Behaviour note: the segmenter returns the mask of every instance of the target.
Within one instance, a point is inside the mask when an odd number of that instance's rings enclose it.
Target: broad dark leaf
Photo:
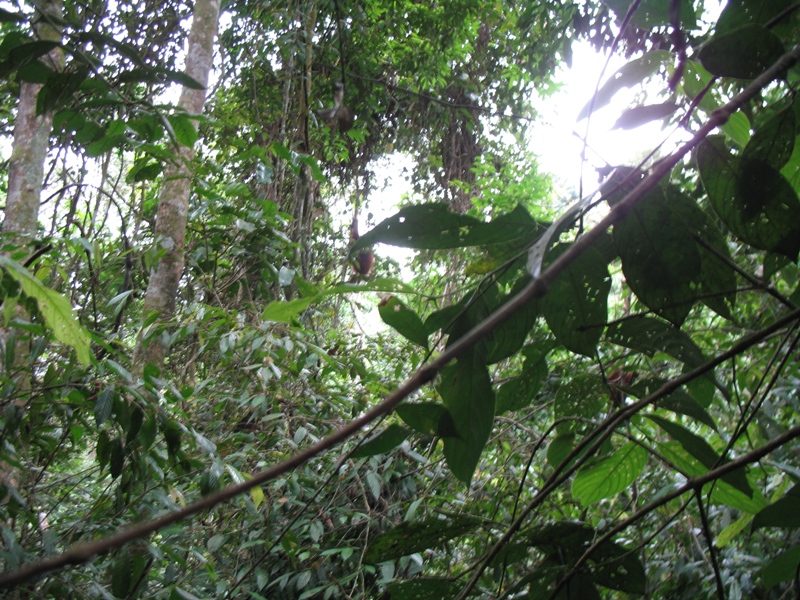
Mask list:
[[[655,415],[646,415],[656,423],[671,437],[680,443],[685,450],[709,470],[724,465],[729,460],[722,460],[718,454],[705,439],[691,432],[682,426]],[[742,468],[734,471],[721,479],[749,497],[753,498],[753,490],[748,482],[746,469]]]
[[[615,225],[613,234],[616,247],[622,262],[622,269],[629,287],[648,308],[678,326],[682,323],[692,308],[696,295],[693,284],[700,276],[702,265],[697,247],[683,223],[661,190],[654,190],[637,205],[623,222]]]
[[[776,34],[760,25],[746,25],[730,32],[716,35],[705,45],[701,48],[698,57],[702,65],[710,72],[716,76],[740,79],[752,79],[758,76],[782,56],[785,51],[784,45]]]
[[[725,5],[715,26],[715,32],[719,34],[728,33],[745,25],[754,24],[763,25],[791,6],[793,0],[728,0]]]
[[[483,222],[471,216],[451,212],[448,206],[442,203],[431,203],[405,207],[393,216],[386,219],[358,239],[351,252],[379,243],[419,249],[441,249],[474,246],[485,246],[496,244],[520,246],[534,239],[541,231],[541,226],[532,219],[525,209],[519,206],[508,215],[498,217],[492,222]]]
[[[766,163],[775,170],[780,170],[789,160],[793,154],[796,137],[796,118],[794,109],[789,108],[774,115],[755,132],[743,151],[741,156],[742,160],[753,159]]]
[[[407,339],[425,348],[428,346],[428,334],[423,323],[417,314],[410,309],[395,296],[390,296],[389,298],[381,302],[379,306],[379,313],[383,321],[390,326]]]
[[[790,528],[794,529],[800,527],[800,485],[795,485],[781,498],[763,509],[754,516],[751,526],[753,531],[763,527],[771,527]]]
[[[501,385],[497,393],[497,402],[496,411],[498,415],[508,411],[516,411],[528,406],[536,396],[548,371],[546,355],[550,349],[549,344],[541,349],[537,346],[526,346],[522,351],[525,356],[522,371],[516,376]]]
[[[406,429],[396,424],[391,424],[386,429],[367,440],[353,452],[352,457],[355,458],[366,457],[380,454],[384,454],[391,451],[406,439],[410,432]]]
[[[608,404],[608,391],[599,376],[591,374],[579,374],[560,386],[557,391],[554,402],[554,413],[555,419],[567,419],[574,417],[585,419],[594,419]],[[560,434],[570,432],[581,431],[588,426],[579,420],[572,421],[568,420],[557,424],[557,429]]]
[[[798,564],[800,564],[800,544],[781,553],[759,571],[764,585],[767,590],[782,582],[795,580],[797,574]]]
[[[461,515],[449,520],[434,518],[419,522],[406,522],[379,535],[370,542],[364,555],[364,562],[374,564],[403,557],[417,552],[440,547],[449,540],[477,530],[481,520],[467,515]]]
[[[452,423],[452,419],[446,407],[441,404],[434,402],[423,402],[421,403],[403,403],[396,410],[397,413],[406,424],[416,431],[425,435],[440,435],[442,422],[445,420]]]
[[[607,300],[611,287],[611,279],[604,259],[596,249],[590,248],[585,252],[558,277],[551,287],[548,293],[540,302],[542,313],[548,325],[558,341],[571,351],[591,358],[595,355],[596,345],[603,333],[607,317]],[[562,246],[554,249],[552,258],[556,257],[568,247]]]
[[[687,416],[717,431],[717,426],[708,412],[694,398],[681,388],[658,400],[657,406],[673,412]],[[660,379],[648,379],[639,381],[625,389],[634,396],[641,399],[653,393],[662,387],[666,380]]]
[[[788,181],[767,163],[756,159],[740,159],[731,155],[718,135],[706,139],[698,148],[697,157],[701,178],[714,210],[732,233],[743,241],[757,248],[783,254],[792,260],[796,260],[800,247],[800,201]]]
[[[488,370],[483,362],[476,359],[473,352],[463,354],[454,365],[444,370],[441,375],[441,380],[437,388],[452,417],[459,437],[444,437],[444,452],[449,468],[460,481],[469,484],[479,461],[481,453],[490,434],[495,412],[495,399]]]
[[[688,238],[685,243],[695,245],[700,255],[701,267],[697,282],[699,286],[698,293],[702,302],[721,316],[732,321],[732,310],[736,302],[736,273],[729,265],[732,261],[730,248],[725,238],[710,215],[705,211],[700,209],[697,204],[676,186],[670,185],[666,189],[667,201],[672,207],[676,217],[690,234],[695,235],[713,248],[714,252]]]
[[[608,327],[606,338],[613,343],[643,352],[648,356],[652,356],[657,352],[663,352],[693,368],[702,365],[707,360],[698,346],[683,332],[658,319],[645,316],[636,316],[616,323]]]

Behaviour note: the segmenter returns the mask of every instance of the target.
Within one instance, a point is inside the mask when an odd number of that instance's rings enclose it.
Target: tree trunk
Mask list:
[[[7,200],[2,232],[12,234],[12,242],[20,244],[29,241],[36,236],[41,192],[43,183],[44,163],[48,148],[49,137],[52,127],[53,111],[40,115],[36,115],[37,97],[43,85],[23,82],[21,86],[9,168]],[[62,20],[61,0],[44,0],[37,4],[37,23],[35,29],[38,39],[61,42],[61,29],[54,24]],[[42,59],[54,70],[60,70],[63,66],[63,53],[59,47],[51,52]]]
[[[176,150],[177,161],[165,169],[163,186],[160,193],[155,232],[156,243],[164,254],[150,274],[143,307],[144,318],[149,321],[155,314],[157,322],[163,322],[173,316],[175,309],[175,301],[184,267],[185,237],[192,176],[191,163],[194,157],[194,148],[181,146]],[[206,90],[212,65],[213,45],[217,31],[220,4],[219,0],[197,0],[194,9],[193,22],[188,41],[185,73],[204,86],[200,91],[184,86],[178,105],[190,114],[198,115],[202,113],[206,97]],[[148,340],[144,329],[139,338],[134,355],[134,366],[139,373],[148,362],[162,369],[168,345],[161,336],[153,336]]]

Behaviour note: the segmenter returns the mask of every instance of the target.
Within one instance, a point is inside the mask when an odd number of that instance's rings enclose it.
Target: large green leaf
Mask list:
[[[795,261],[800,250],[800,200],[787,180],[776,170],[761,159],[740,159],[731,155],[718,135],[706,138],[697,151],[697,159],[703,184],[715,211],[732,233],[743,241],[757,248],[780,253]]]
[[[4,268],[6,273],[18,282],[25,294],[36,301],[39,310],[49,328],[60,342],[75,349],[78,360],[85,365],[90,362],[91,356],[89,335],[76,319],[73,313],[71,304],[66,298],[43,284],[19,263],[5,256],[0,256],[0,266]]]
[[[352,458],[366,457],[389,452],[403,442],[409,436],[410,431],[396,424],[391,424],[386,429],[367,440],[352,453]]]
[[[657,406],[673,412],[687,416],[716,430],[716,424],[711,416],[698,401],[681,388],[658,400]],[[635,382],[637,383],[625,389],[638,398],[644,398],[653,393],[665,384],[667,380],[656,378],[652,378]]]
[[[471,246],[515,243],[520,245],[535,239],[541,228],[520,205],[510,215],[497,217],[494,221],[487,223],[470,216],[452,212],[446,203],[429,203],[418,205],[407,206],[394,215],[384,220],[371,230],[361,236],[353,247],[351,253],[378,243],[418,249],[441,249]]]
[[[752,530],[754,531],[762,527],[800,528],[800,485],[795,485],[781,498],[772,504],[762,509],[754,518],[752,522]]]
[[[716,23],[715,30],[717,34],[727,33],[749,24],[758,24],[763,25],[788,8],[793,4],[793,0],[728,0]]]
[[[493,331],[486,339],[485,343],[487,351],[485,358],[486,364],[494,364],[517,353],[521,349],[527,338],[528,334],[535,324],[540,312],[539,302],[532,300],[518,310],[509,318],[497,327]],[[509,294],[498,297],[495,305],[487,307],[489,312],[495,312],[516,296],[519,291],[528,281],[528,277],[522,277]],[[480,320],[474,322],[473,326],[478,324]]]
[[[647,461],[648,454],[646,450],[636,443],[630,442],[615,450],[612,454],[589,467],[580,471],[573,481],[572,492],[580,501],[583,506],[587,507],[598,501],[615,495],[627,489],[640,475]]]
[[[702,266],[700,254],[685,225],[661,189],[652,192],[637,205],[623,222],[616,225],[613,232],[614,242],[622,262],[622,268],[628,285],[642,302],[656,313],[679,326],[691,310],[696,294],[692,284],[700,277]]]
[[[741,79],[752,79],[758,76],[782,56],[785,51],[783,43],[776,34],[760,25],[746,25],[726,33],[714,35],[700,50],[698,57],[700,62],[708,71],[717,76]]]
[[[542,313],[548,325],[558,341],[573,352],[590,357],[595,355],[596,345],[602,335],[607,317],[607,300],[611,287],[611,279],[604,259],[597,249],[590,248],[565,270],[552,285],[548,293],[540,302]],[[554,248],[552,258],[556,257],[568,248],[567,245]]]
[[[483,362],[475,358],[475,353],[469,352],[461,356],[455,364],[442,371],[440,383],[437,388],[453,418],[458,437],[444,437],[444,452],[449,468],[460,481],[469,484],[479,461],[481,453],[490,435],[495,412],[495,399],[488,370]]]
[[[446,407],[436,402],[424,402],[420,403],[403,403],[396,410],[398,415],[411,428],[424,435],[438,435],[442,437],[457,435],[452,417]]]
[[[707,360],[700,349],[687,334],[675,328],[660,320],[645,316],[638,316],[623,320],[608,327],[606,337],[610,342],[645,353],[649,357],[658,352],[663,352],[682,362],[688,366],[694,368],[704,364]]]
[[[696,282],[698,286],[697,292],[703,302],[713,310],[725,318],[732,320],[732,310],[736,300],[736,272],[724,261],[732,262],[730,251],[727,241],[708,213],[704,211],[684,192],[674,185],[669,185],[666,189],[667,201],[672,208],[675,219],[681,223],[682,231],[688,233],[685,243],[696,247],[700,256],[701,266]],[[690,236],[696,236],[712,247],[715,253],[697,243]]]
[[[413,342],[427,349],[428,339],[428,334],[421,320],[417,314],[410,309],[395,296],[390,296],[389,298],[381,302],[379,306],[379,313],[383,321],[394,329],[404,337]]]
[[[519,410],[529,405],[540,389],[542,381],[547,375],[548,371],[546,355],[550,348],[549,344],[543,347],[531,345],[523,348],[522,352],[525,357],[522,370],[519,374],[501,385],[497,393],[497,402],[496,411],[498,415],[508,411]]]
[[[579,374],[569,380],[558,388],[554,402],[554,415],[557,420],[565,419],[557,425],[559,433],[564,433],[584,430],[586,426],[580,419],[593,419],[608,405],[608,391],[599,376],[592,374]],[[579,418],[573,421],[569,418]]]
[[[373,564],[395,559],[429,549],[441,547],[446,541],[476,530],[481,521],[468,515],[460,515],[449,520],[433,518],[420,522],[405,522],[375,537],[369,544],[363,557],[364,563]]]
[[[722,460],[719,455],[705,439],[691,432],[682,426],[652,414],[647,416],[656,423],[671,437],[680,443],[684,449],[707,469],[711,470],[728,462],[727,460]],[[723,476],[722,480],[749,497],[753,498],[753,490],[748,481],[745,467]]]
[[[769,589],[781,582],[795,580],[798,572],[798,565],[800,565],[800,544],[781,553],[759,571],[762,578],[765,588]]]
[[[796,117],[793,109],[789,108],[774,115],[756,131],[742,153],[742,160],[749,159],[754,159],[762,161],[774,169],[779,170],[787,163],[793,154],[796,137]]]

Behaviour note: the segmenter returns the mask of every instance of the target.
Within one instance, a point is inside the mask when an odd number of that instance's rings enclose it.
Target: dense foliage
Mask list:
[[[729,0],[714,23],[705,22],[703,1],[541,1],[282,0],[223,4],[204,114],[187,113],[176,94],[205,87],[181,68],[190,22],[199,7],[180,2],[67,2],[0,6],[0,122],[4,148],[22,139],[21,116],[29,89],[48,141],[36,232],[17,229],[6,211],[0,260],[3,317],[0,341],[0,584],[11,598],[695,598],[784,598],[800,590],[800,494],[799,425],[800,187],[798,5],[787,0]],[[579,41],[626,57],[626,65],[603,80],[581,116],[607,106],[624,87],[638,89],[637,102],[618,117],[623,130],[659,120],[670,139],[640,164],[603,168],[603,184],[568,208],[526,148],[528,126]],[[182,169],[192,173],[184,243],[171,248],[162,234],[169,187]],[[173,308],[149,310],[157,269],[176,250],[184,262]],[[386,165],[413,189],[389,218],[376,223]],[[36,157],[16,149],[0,170],[0,187],[10,195],[20,168]],[[411,248],[415,257],[406,265],[387,246]],[[154,344],[165,350],[164,362],[143,359]]]

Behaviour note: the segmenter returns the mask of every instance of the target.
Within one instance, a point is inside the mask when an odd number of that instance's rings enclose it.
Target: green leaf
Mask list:
[[[551,467],[556,468],[560,466],[575,447],[576,437],[574,433],[569,433],[563,434],[559,433],[548,446],[546,458]]]
[[[791,5],[790,0],[728,0],[716,23],[715,30],[717,34],[727,33],[749,24],[758,24],[763,25],[782,12]]]
[[[613,234],[615,246],[622,261],[622,269],[629,287],[647,307],[679,327],[691,310],[696,295],[692,284],[700,276],[702,264],[696,244],[662,191],[657,188],[635,206],[624,221],[614,226]]]
[[[690,395],[681,388],[658,400],[657,407],[687,416],[717,431],[717,427],[713,419],[705,409]],[[636,398],[644,398],[659,389],[667,382],[663,379],[654,378],[639,381],[625,389]]]
[[[388,453],[404,441],[410,432],[406,429],[396,424],[391,424],[383,431],[377,434],[366,441],[353,452],[352,457],[357,458],[365,457]]]
[[[526,346],[522,352],[525,357],[522,370],[519,374],[500,386],[497,393],[496,413],[499,415],[505,412],[519,410],[529,405],[537,395],[543,381],[548,373],[546,356],[550,349],[549,345],[541,349],[537,346]]]
[[[554,401],[554,415],[557,420],[573,417],[584,419],[594,419],[608,404],[608,391],[599,376],[592,374],[579,374],[560,386],[557,391]],[[578,420],[572,421],[567,420],[558,424],[557,428],[558,434],[570,432],[581,431],[586,428],[586,424]]]
[[[388,587],[391,600],[429,600],[434,598],[444,600],[449,600],[456,597],[463,586],[457,582],[454,582],[446,579],[426,578],[419,578],[411,580],[391,583]]]
[[[112,479],[116,479],[122,472],[124,464],[124,460],[125,454],[122,439],[118,437],[110,441],[109,448],[110,452],[109,461],[110,472]]]
[[[130,183],[146,181],[151,181],[157,178],[161,173],[163,169],[161,164],[146,158],[144,159],[138,159],[130,169],[126,177],[126,182]]]
[[[623,88],[628,88],[641,83],[647,78],[657,73],[662,67],[672,62],[673,58],[670,52],[662,50],[656,50],[648,53],[637,59],[630,61],[611,76],[598,91],[594,99],[585,105],[579,114],[577,120],[582,120],[589,115],[590,110],[597,110],[609,104],[614,95]]]
[[[193,119],[187,115],[183,114],[174,114],[167,117],[177,141],[184,146],[189,147],[193,147],[199,136]]]
[[[636,443],[629,442],[616,450],[609,456],[588,468],[582,470],[576,475],[572,485],[572,492],[580,501],[583,506],[587,507],[601,500],[615,495],[627,489],[640,475],[647,461],[648,455],[647,451]]]
[[[716,76],[740,79],[754,79],[779,59],[785,52],[784,45],[776,34],[763,26],[754,24],[740,27],[726,33],[714,35],[699,51],[698,59],[707,70]]]
[[[800,544],[781,553],[759,571],[764,585],[767,590],[784,581],[792,581],[796,578],[800,561]]]
[[[410,309],[395,296],[390,296],[389,298],[381,302],[379,306],[379,313],[383,321],[409,340],[424,348],[428,347],[428,334],[423,323],[417,314]]]
[[[29,297],[34,299],[48,327],[53,333],[57,340],[75,349],[78,360],[86,366],[91,360],[90,339],[85,329],[78,323],[73,314],[72,307],[67,299],[53,290],[47,287],[29,273],[22,265],[4,256],[0,256],[0,266],[19,283],[24,293]]]
[[[687,238],[685,243],[696,246],[700,256],[701,264],[700,273],[696,283],[700,285],[697,291],[703,303],[723,317],[732,320],[732,310],[736,301],[736,272],[728,265],[733,262],[728,243],[712,218],[706,211],[700,209],[692,199],[675,185],[669,185],[666,190],[668,203],[672,206],[675,217],[680,221],[685,231],[704,241],[714,249],[715,253]],[[727,264],[720,256],[728,260]]]
[[[731,156],[720,136],[710,136],[698,147],[697,158],[701,179],[715,212],[735,236],[754,247],[783,254],[794,261],[800,251],[800,200],[788,181],[766,162],[756,159],[741,159]]]
[[[440,433],[442,420],[446,417],[452,423],[452,419],[446,407],[436,402],[425,402],[421,403],[403,403],[395,411],[407,425],[416,431],[424,435],[436,435]]]
[[[494,330],[485,340],[486,353],[485,360],[486,364],[494,364],[517,353],[525,342],[539,315],[539,304],[535,301],[530,301]],[[517,283],[509,294],[498,296],[495,303],[487,305],[487,313],[492,313],[501,309],[503,305],[512,300],[527,283],[531,280],[526,276],[519,279]],[[473,318],[472,326],[477,326],[483,317],[470,312],[469,316]]]
[[[476,530],[481,521],[476,518],[466,515],[461,515],[449,520],[434,518],[419,522],[405,522],[375,537],[369,544],[363,557],[364,563],[373,564],[392,560],[429,549],[442,547],[448,540],[455,538]]]
[[[680,443],[682,447],[708,470],[724,465],[730,461],[722,459],[705,439],[693,433],[679,425],[652,414],[647,416],[661,427],[671,437]],[[753,490],[747,478],[746,468],[742,467],[724,476],[722,480],[749,497],[753,498]]]
[[[132,590],[132,588],[135,583],[133,576],[135,565],[132,559],[130,549],[124,548],[117,554],[111,567],[111,589],[114,595],[118,598],[126,598]]]
[[[762,527],[771,527],[790,528],[794,529],[800,527],[800,485],[795,485],[780,499],[766,507],[756,514],[752,522],[752,530],[755,531]]]
[[[205,90],[207,86],[205,86],[190,76],[183,72],[174,71],[170,69],[161,69],[160,72],[164,75],[166,80],[178,83],[188,88],[198,90]]]
[[[491,431],[495,410],[495,399],[488,370],[481,360],[476,360],[474,352],[468,352],[460,357],[454,366],[447,367],[441,374],[441,379],[437,389],[452,417],[459,437],[444,437],[444,452],[449,468],[460,481],[469,484]]]
[[[591,358],[595,355],[597,343],[602,335],[607,318],[607,300],[611,287],[611,279],[605,262],[601,254],[595,248],[590,248],[562,273],[551,286],[549,293],[540,302],[542,313],[548,325],[558,341],[571,351]],[[565,244],[553,249],[552,258],[556,257],[568,248]]]
[[[422,249],[438,249],[462,247],[466,245],[465,241],[470,228],[482,223],[473,217],[451,212],[447,204],[439,203],[407,206],[391,217],[387,218],[370,231],[362,235],[351,250],[351,254],[362,248],[381,243],[404,247]]]
[[[753,159],[761,161],[776,170],[780,170],[789,160],[793,154],[796,137],[796,119],[794,110],[789,108],[774,115],[755,132],[743,151],[741,156],[742,160]]]
[[[115,395],[113,387],[108,387],[99,394],[95,403],[95,407],[94,409],[96,422],[99,428],[111,415]]]
[[[630,108],[624,111],[614,124],[612,129],[621,129],[625,130],[632,129],[656,120],[662,119],[674,113],[678,107],[674,102],[666,102],[665,103],[646,105],[642,105]]]
[[[637,316],[614,324],[608,327],[606,338],[613,343],[639,351],[651,357],[658,352],[663,352],[692,368],[698,367],[707,361],[699,347],[683,332],[658,319],[645,316]]]
[[[725,135],[739,146],[743,147],[749,142],[751,135],[751,125],[749,120],[745,114],[740,111],[731,115],[725,124],[721,125],[720,128]]]

